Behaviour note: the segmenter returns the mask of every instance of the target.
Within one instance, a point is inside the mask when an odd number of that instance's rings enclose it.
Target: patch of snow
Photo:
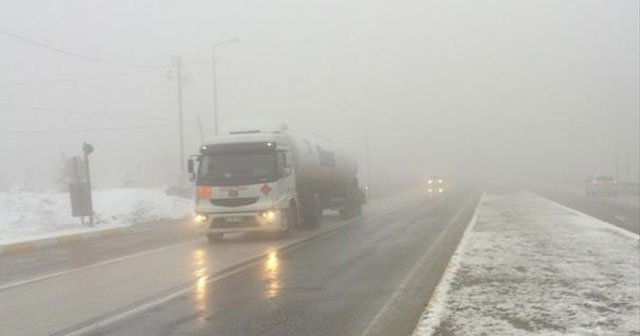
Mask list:
[[[93,194],[93,203],[95,214],[95,227],[91,228],[81,225],[80,219],[71,216],[69,193],[16,191],[12,192],[0,192],[0,246],[12,242],[36,239],[54,234],[86,232],[104,228],[128,226],[137,223],[165,219],[177,219],[186,217],[193,214],[194,204],[191,200],[173,196],[167,196],[163,189],[146,189],[120,188],[112,189],[95,190]]]
[[[467,227],[464,232],[456,251],[449,262],[442,277],[439,281],[415,330],[413,336],[421,336],[432,335],[441,322],[445,307],[443,303],[445,302],[453,280],[457,271],[460,266],[462,258],[462,251],[464,251],[469,240],[470,233],[473,229],[477,220],[478,210],[485,195],[483,194],[480,199],[472,217]]]
[[[529,193],[485,195],[478,210],[475,225],[468,233],[468,241],[463,249],[458,249],[451,260],[458,260],[458,268],[450,273],[447,294],[430,309],[434,312],[441,311],[438,323],[428,325],[429,311],[416,330],[417,335],[640,335],[640,248],[637,236],[621,234],[606,223]]]

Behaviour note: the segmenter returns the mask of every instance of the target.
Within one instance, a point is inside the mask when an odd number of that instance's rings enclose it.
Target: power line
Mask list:
[[[52,46],[46,44],[32,39],[9,32],[4,30],[0,30],[0,34],[6,36],[10,37],[35,46],[46,49],[50,51],[69,56],[88,61],[105,64],[120,66],[124,66],[142,68],[166,68],[169,66],[163,65],[163,66],[135,64],[131,63],[116,61],[107,60],[85,55],[80,54]]]
[[[86,115],[86,114],[78,111],[74,111],[58,109],[41,107],[30,106],[26,106],[10,104],[0,103],[0,108],[4,108],[22,110],[29,110],[47,112],[63,113],[68,114]]]
[[[20,86],[43,85],[79,82],[101,80],[133,75],[143,73],[153,72],[161,70],[168,70],[172,67],[165,67],[167,68],[148,69],[136,70],[132,71],[115,73],[92,76],[72,78],[65,78],[45,80],[9,82],[0,83],[0,87],[15,87]],[[208,61],[192,61],[183,63],[183,66],[210,64]]]
[[[154,129],[165,129],[169,127],[149,126],[141,126],[137,127],[133,127],[118,127],[96,128],[72,129],[45,130],[0,130],[0,134],[34,134],[57,133],[66,133],[91,132],[101,132],[124,131],[153,130]]]
[[[89,113],[81,111],[68,110],[51,108],[43,107],[32,106],[16,105],[12,104],[0,103],[0,108],[37,111],[70,114],[89,117],[96,117],[96,115],[92,115]],[[163,118],[155,117],[141,116],[140,120],[145,121],[153,121],[170,122],[174,122],[175,120],[171,118]],[[185,118],[185,121],[192,123],[197,123],[197,119],[189,118]],[[124,115],[119,117],[125,117]]]
[[[115,73],[100,75],[83,77],[73,78],[65,78],[45,80],[30,81],[12,82],[0,83],[0,87],[24,86],[33,85],[43,85],[63,83],[70,82],[77,82],[98,80],[114,78],[115,77],[127,76],[136,74],[149,72],[158,70],[156,69],[148,69],[146,70],[139,70],[124,72]]]

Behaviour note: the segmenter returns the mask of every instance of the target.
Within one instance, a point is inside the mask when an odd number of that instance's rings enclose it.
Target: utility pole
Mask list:
[[[366,154],[365,158],[367,178],[367,186],[371,187],[371,175],[370,154],[370,148],[369,127],[369,119],[368,114],[369,113],[365,112],[365,146]]]
[[[87,199],[89,211],[89,226],[94,227],[94,216],[92,204],[92,191],[91,180],[89,160],[89,154],[93,153],[94,147],[87,143],[83,143],[82,150],[83,150],[85,169],[87,184],[88,194]]]
[[[178,108],[179,130],[180,156],[180,170],[182,175],[181,178],[185,175],[184,158],[184,131],[183,118],[182,95],[182,62],[180,56],[176,60],[177,79],[178,101]]]
[[[218,136],[219,127],[218,122],[218,111],[217,104],[218,106],[217,87],[217,83],[216,60],[216,45],[214,45],[212,49],[212,64],[213,96],[214,101],[213,102],[213,109],[214,131],[214,136]]]
[[[213,105],[214,134],[217,137],[219,129],[218,106],[217,80],[216,59],[216,49],[221,46],[228,43],[234,43],[239,41],[238,37],[219,42],[214,44],[212,48],[212,70],[213,100],[214,98]]]
[[[200,116],[197,116],[197,122],[199,131],[200,139],[201,144],[204,144],[204,134],[202,125],[201,121]]]
[[[615,134],[614,138],[615,144],[615,177],[616,181],[620,181],[620,162],[619,164],[620,158],[620,126],[619,128],[620,124],[614,117],[613,121],[615,122]]]

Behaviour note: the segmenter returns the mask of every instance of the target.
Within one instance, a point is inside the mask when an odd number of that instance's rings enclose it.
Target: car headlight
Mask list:
[[[428,184],[432,184],[434,182],[432,180],[428,180]]]
[[[204,222],[208,219],[208,215],[206,214],[196,214],[194,218],[195,222],[198,223],[202,223]]]
[[[260,217],[265,220],[271,221],[275,219],[276,216],[276,212],[272,210],[268,210],[260,213]]]

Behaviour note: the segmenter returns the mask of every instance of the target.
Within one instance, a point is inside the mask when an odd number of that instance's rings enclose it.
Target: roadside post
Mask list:
[[[80,217],[82,225],[85,225],[85,217],[89,217],[88,225],[93,227],[94,223],[92,203],[91,183],[88,156],[93,152],[93,148],[90,144],[84,143],[82,148],[85,159],[78,157],[72,157],[67,162],[66,168],[70,194],[72,217]]]

